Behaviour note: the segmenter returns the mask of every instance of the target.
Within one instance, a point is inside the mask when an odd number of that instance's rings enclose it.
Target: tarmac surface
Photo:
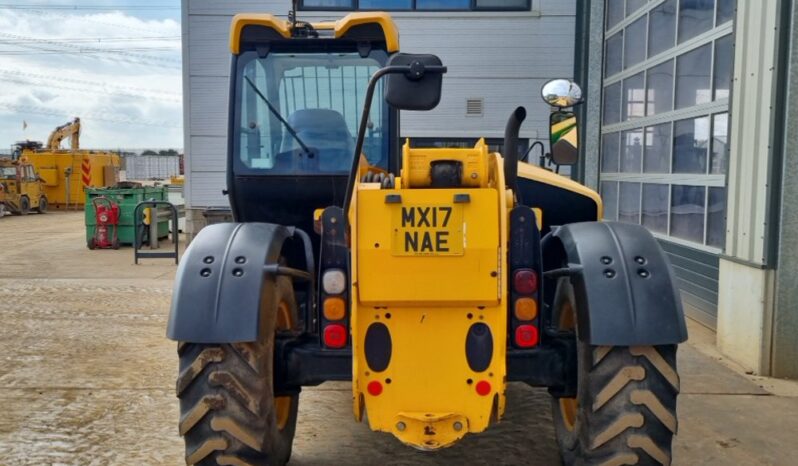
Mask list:
[[[175,266],[167,259],[148,259],[135,266],[131,249],[89,251],[85,246],[82,213],[58,213],[0,218],[0,316],[3,320],[0,347],[0,465],[184,465],[182,441],[177,432],[178,411],[174,388],[177,364],[176,345],[164,336]],[[742,374],[714,351],[711,332],[691,323],[691,342],[680,347],[679,366],[682,378],[682,394],[679,399],[679,434],[674,443],[674,465],[792,465],[798,456],[798,384]],[[514,384],[509,386],[507,413],[501,423],[482,435],[468,437],[450,449],[426,454],[404,446],[388,434],[372,433],[366,424],[357,424],[352,417],[350,387],[344,383],[331,383],[302,391],[292,465],[431,465],[435,464],[504,465],[559,465],[547,391]]]

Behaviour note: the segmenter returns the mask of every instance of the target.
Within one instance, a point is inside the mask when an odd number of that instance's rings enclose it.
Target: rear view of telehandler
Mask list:
[[[408,445],[425,451],[450,446],[467,434],[482,432],[503,417],[507,382],[549,387],[560,448],[566,464],[669,464],[679,388],[675,349],[687,337],[681,306],[667,259],[654,238],[642,227],[600,221],[602,205],[597,193],[550,171],[518,162],[518,132],[526,113],[519,107],[508,120],[503,154],[491,153],[482,140],[470,149],[412,148],[398,139],[398,110],[429,110],[438,105],[445,68],[436,56],[399,54],[398,32],[385,13],[354,13],[334,22],[311,24],[259,14],[237,15],[229,35],[232,54],[227,187],[236,223],[212,225],[202,230],[187,250],[177,274],[167,337],[179,342],[180,373],[176,384],[181,410],[179,430],[186,440],[186,463],[208,465],[283,465],[290,459],[301,388],[333,380],[352,380],[355,419],[366,415],[371,429],[390,433]],[[543,87],[544,99],[553,105],[551,161],[557,164],[574,163],[577,155],[576,119],[566,109],[579,103],[582,91],[570,81],[556,80]]]

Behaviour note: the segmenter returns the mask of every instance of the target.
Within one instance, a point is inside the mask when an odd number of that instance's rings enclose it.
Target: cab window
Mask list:
[[[357,53],[320,53],[316,54],[270,53],[264,58],[242,56],[243,66],[237,84],[237,128],[239,133],[234,142],[238,162],[245,170],[271,174],[345,174],[350,167],[368,82],[372,74],[379,69],[381,63],[375,58],[361,56]],[[373,99],[363,152],[372,165],[387,167],[388,145],[388,111],[383,99],[378,97]],[[382,84],[376,90],[376,96],[382,96]]]

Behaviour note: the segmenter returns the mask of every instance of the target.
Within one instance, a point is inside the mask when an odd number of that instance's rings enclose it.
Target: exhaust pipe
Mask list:
[[[518,148],[518,139],[520,127],[526,116],[526,111],[524,107],[517,107],[511,115],[506,125],[504,140],[504,151],[503,149],[505,183],[508,188],[512,189],[514,194],[517,196]]]

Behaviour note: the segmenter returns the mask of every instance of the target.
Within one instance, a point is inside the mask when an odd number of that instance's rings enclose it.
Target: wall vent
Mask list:
[[[484,99],[480,98],[470,98],[466,100],[466,116],[483,116]]]

